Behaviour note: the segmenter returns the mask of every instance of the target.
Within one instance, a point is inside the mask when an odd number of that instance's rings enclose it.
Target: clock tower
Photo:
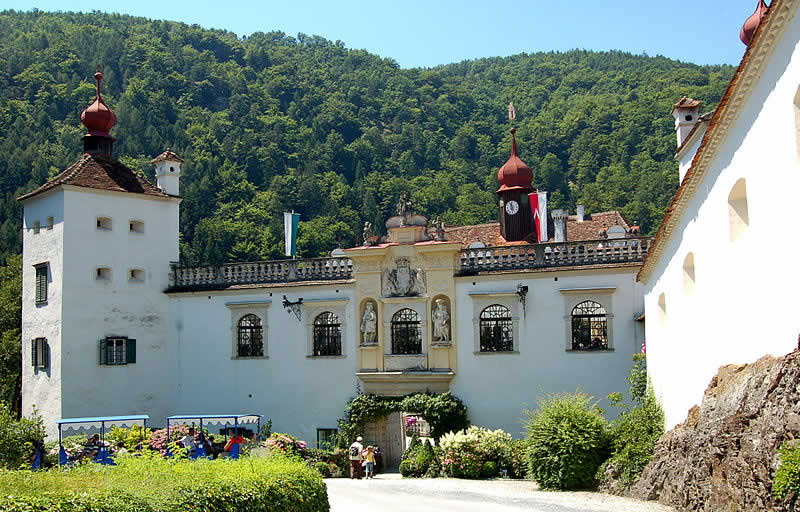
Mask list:
[[[502,236],[508,241],[520,241],[529,240],[535,233],[532,211],[530,207],[528,194],[534,192],[532,184],[532,170],[518,157],[515,135],[515,128],[511,128],[512,144],[511,155],[504,165],[498,171],[497,177],[500,186],[497,192],[499,199],[499,218]]]

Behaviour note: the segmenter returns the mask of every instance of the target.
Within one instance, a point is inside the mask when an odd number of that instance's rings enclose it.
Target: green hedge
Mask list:
[[[67,512],[176,512],[182,511],[229,512],[329,512],[326,486],[318,473],[300,461],[279,457],[186,461],[166,460],[150,457],[122,457],[115,468],[87,463],[71,469],[36,472],[24,471],[5,471],[0,474],[0,510],[14,512],[62,511]]]

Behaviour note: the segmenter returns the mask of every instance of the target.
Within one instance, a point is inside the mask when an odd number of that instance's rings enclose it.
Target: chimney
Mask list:
[[[585,209],[584,205],[578,203],[577,208],[577,222],[583,222],[584,220]]]
[[[567,226],[568,210],[557,209],[551,212],[554,223],[554,242],[567,242]]]
[[[685,140],[696,124],[700,116],[700,110],[702,102],[683,96],[674,106],[671,113],[675,119],[675,125],[677,140],[677,147],[680,148],[683,144]]]

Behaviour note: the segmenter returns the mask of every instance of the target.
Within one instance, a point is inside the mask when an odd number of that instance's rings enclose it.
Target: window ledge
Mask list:
[[[311,359],[342,359],[346,358],[346,355],[329,355],[325,356],[321,355],[317,356],[318,355],[307,355],[306,358]]]
[[[36,301],[35,304],[38,307],[40,307],[48,305],[48,301],[46,300],[42,301]]]
[[[370,343],[368,344],[363,344],[359,345],[360,348],[365,349],[375,349],[379,346],[378,345],[377,343]]]
[[[613,348],[608,348],[604,349],[566,349],[565,352],[572,353],[596,353],[613,352],[616,350]]]
[[[432,343],[431,346],[433,348],[448,348],[452,346],[452,344],[451,342],[448,342],[444,343]]]
[[[269,359],[269,356],[231,356],[232,361],[233,360],[252,360]]]
[[[493,355],[520,354],[520,352],[518,351],[488,351],[486,352],[476,351],[472,353],[475,355],[485,356],[488,355]]]

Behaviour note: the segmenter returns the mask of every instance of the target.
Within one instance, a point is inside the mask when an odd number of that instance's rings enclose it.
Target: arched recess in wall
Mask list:
[[[728,197],[729,227],[729,237],[730,241],[735,241],[742,235],[749,225],[749,216],[746,183],[745,178],[741,178],[734,184]]]
[[[796,94],[794,100],[795,127],[796,139],[796,148],[798,157],[800,160],[800,86],[799,86]]]
[[[683,265],[683,286],[685,294],[690,294],[694,292],[695,286],[695,270],[694,255],[690,252],[685,257]]]
[[[659,322],[661,326],[665,326],[667,310],[666,307],[666,298],[664,293],[660,293],[658,301],[658,312]]]

